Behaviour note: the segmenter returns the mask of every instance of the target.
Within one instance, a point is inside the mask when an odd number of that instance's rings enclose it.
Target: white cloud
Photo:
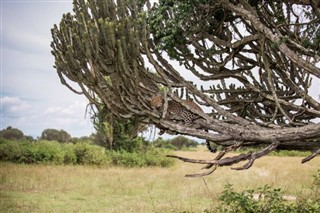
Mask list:
[[[42,131],[48,128],[63,129],[73,136],[76,137],[90,135],[94,130],[88,115],[85,119],[85,111],[87,102],[84,98],[82,101],[75,101],[68,105],[65,104],[52,106],[46,106],[34,105],[29,102],[18,97],[12,97],[6,96],[1,98],[1,130],[9,126],[15,127],[21,130],[27,135],[31,135],[35,137],[40,136]]]
[[[63,129],[68,132],[73,136],[82,136],[91,134],[94,130],[91,122],[89,116],[85,116],[85,112],[87,101],[83,100],[84,101],[76,101],[69,105],[61,106],[62,105],[51,106],[44,110],[42,114],[39,115],[43,121],[42,127],[48,128]]]
[[[1,3],[2,8],[1,21],[2,24],[1,35],[2,40],[1,47],[2,54],[1,63],[1,129],[11,126],[21,129],[26,135],[39,136],[44,129],[49,128],[64,129],[73,136],[82,136],[91,134],[94,130],[89,119],[85,117],[86,98],[83,96],[76,95],[62,85],[53,67],[54,59],[51,53],[50,43],[52,39],[50,30],[55,23],[59,24],[63,13],[72,12],[72,1],[7,1]],[[45,19],[43,15],[46,14]]]
[[[26,110],[27,110],[31,108],[31,105],[26,102],[22,100],[18,97],[12,97],[4,96],[6,97],[1,97],[0,101],[1,105],[1,109],[5,112],[18,113],[22,113]]]
[[[85,110],[87,103],[86,101],[76,101],[70,105],[64,107],[60,106],[51,106],[47,108],[44,112],[45,115],[49,116],[53,116],[57,115],[69,117],[80,117],[81,114],[83,114],[83,119],[84,117]]]

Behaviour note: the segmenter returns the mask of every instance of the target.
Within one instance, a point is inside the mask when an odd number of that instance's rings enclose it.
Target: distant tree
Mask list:
[[[30,142],[34,141],[34,138],[33,137],[29,135],[30,136],[25,136],[25,138],[24,136],[25,140],[30,141],[32,141]]]
[[[71,135],[65,131],[63,130],[50,129],[46,129],[42,132],[40,140],[41,139],[44,140],[49,140],[49,141],[53,140],[64,143],[67,142],[71,141]]]
[[[92,135],[88,136],[76,137],[72,137],[70,141],[73,143],[85,142],[88,143],[93,143],[94,137],[93,133]]]
[[[58,136],[60,136],[58,141],[61,142],[69,142],[71,139],[71,135],[67,132],[63,130],[58,131],[60,132],[60,135]]]
[[[177,150],[177,148],[176,147],[172,145],[170,140],[166,140],[161,137],[159,137],[154,141],[153,142],[154,147],[163,148]]]
[[[178,136],[176,137],[171,140],[171,144],[176,147],[180,150],[184,147],[195,147],[199,144],[198,143],[194,141],[183,136]]]
[[[9,126],[7,128],[0,131],[0,138],[2,138],[14,140],[20,140],[24,139],[24,133],[20,130],[16,128],[11,128],[13,127]]]

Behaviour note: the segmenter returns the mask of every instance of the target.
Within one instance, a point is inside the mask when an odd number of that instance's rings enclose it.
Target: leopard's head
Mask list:
[[[161,110],[163,106],[164,99],[162,95],[155,95],[157,96],[153,96],[150,101],[150,105],[152,109]]]

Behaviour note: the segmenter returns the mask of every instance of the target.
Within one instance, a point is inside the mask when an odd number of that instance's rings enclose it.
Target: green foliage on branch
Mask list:
[[[111,113],[104,107],[100,107],[99,105],[94,105],[98,112],[93,115],[92,118],[95,128],[97,132],[93,135],[93,140],[95,144],[105,147],[106,149],[118,151],[123,150],[130,152],[139,151],[145,143],[144,138],[138,137],[138,133],[145,129],[145,124],[142,124],[140,119],[138,117],[126,118],[121,118],[117,117]]]
[[[189,45],[193,42],[188,39],[195,34],[201,36],[201,32],[204,35],[217,36],[223,40],[227,39],[227,37],[223,30],[225,19],[230,19],[230,15],[221,7],[221,3],[212,1],[204,0],[189,1],[187,0],[176,1],[168,0],[160,0],[158,6],[152,10],[149,15],[149,23],[151,32],[154,37],[154,41],[157,46],[157,50],[166,51],[170,57],[178,60],[191,54],[192,51],[185,45]],[[206,51],[212,54],[218,47],[213,46]]]

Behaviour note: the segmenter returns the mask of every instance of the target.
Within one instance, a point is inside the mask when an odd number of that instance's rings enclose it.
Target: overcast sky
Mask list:
[[[85,119],[85,110],[87,103],[86,98],[75,94],[61,84],[57,74],[53,66],[54,62],[54,58],[51,54],[51,34],[50,30],[54,25],[59,23],[63,13],[72,12],[72,1],[51,0],[21,0],[17,1],[13,0],[1,0],[1,96],[1,129],[11,126],[19,129],[23,131],[25,135],[30,135],[34,137],[40,136],[42,131],[47,128],[63,129],[75,137],[90,135],[94,130],[88,114]]]

